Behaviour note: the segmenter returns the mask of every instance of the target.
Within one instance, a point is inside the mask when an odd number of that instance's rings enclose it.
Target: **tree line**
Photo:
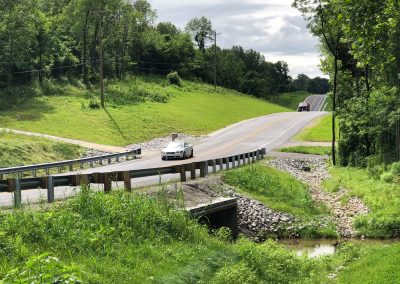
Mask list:
[[[325,59],[323,63],[323,69],[333,80],[333,129],[335,126],[335,115],[339,120],[340,137],[339,142],[339,161],[342,165],[373,166],[382,163],[386,165],[394,161],[400,160],[400,9],[399,0],[370,1],[366,0],[295,0],[293,5],[300,10],[308,21],[309,27],[313,34],[319,37],[321,42],[321,53]]]
[[[279,92],[303,90],[319,93],[326,93],[329,87],[327,79],[319,78],[311,79],[302,74],[296,79],[290,78],[288,64],[282,61],[274,63],[267,61],[261,53],[253,50],[245,50],[238,45],[228,49],[222,49],[214,44],[215,36],[211,22],[203,17],[191,20],[185,30],[181,30],[171,23],[163,22],[156,24],[156,13],[147,0],[129,1],[125,0],[5,0],[0,2],[0,85],[0,89],[12,91],[13,87],[49,79],[72,78],[81,78],[82,82],[88,86],[98,82],[100,58],[103,54],[104,77],[109,78],[122,78],[127,74],[155,74],[164,75],[176,70],[183,78],[199,80],[212,84],[216,75],[216,84],[260,97],[268,97]],[[102,46],[102,53],[100,54],[100,41]]]

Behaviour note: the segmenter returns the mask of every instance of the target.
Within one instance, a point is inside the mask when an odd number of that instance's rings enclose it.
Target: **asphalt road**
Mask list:
[[[232,125],[213,133],[207,138],[195,145],[194,150],[194,157],[183,162],[192,162],[224,157],[247,152],[253,151],[260,148],[266,148],[267,152],[280,146],[287,142],[290,138],[296,134],[305,126],[314,119],[326,114],[325,112],[292,112],[290,113],[281,113],[255,118]],[[159,153],[142,159],[90,169],[80,173],[122,171],[151,168],[175,165],[184,163],[181,161],[162,161]],[[22,193],[23,203],[36,202],[41,198],[45,197],[46,191],[42,190],[29,190]],[[56,188],[56,199],[60,199],[65,198],[74,194],[75,190],[69,187],[67,188]],[[135,179],[134,186],[141,186],[158,183],[160,177],[149,177],[151,178]],[[7,206],[12,204],[12,194],[8,193],[0,193],[0,206]],[[316,109],[322,104],[321,99],[317,97],[311,100]],[[176,177],[176,175],[163,176],[163,181],[168,181]]]
[[[326,95],[312,95],[306,99],[306,102],[310,103],[310,110],[313,111],[321,111],[324,106],[326,99]]]

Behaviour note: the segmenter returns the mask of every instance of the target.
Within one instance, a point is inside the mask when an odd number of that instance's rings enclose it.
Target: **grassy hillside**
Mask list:
[[[297,110],[297,108],[298,104],[304,101],[308,97],[312,95],[311,93],[305,92],[294,92],[290,93],[284,93],[275,95],[271,100],[274,103],[279,105],[290,109],[293,111]]]
[[[87,91],[81,86],[45,84],[46,86],[37,90],[37,95],[44,94],[48,96],[36,96],[31,99],[15,104],[0,112],[0,125],[6,127],[77,139],[104,144],[117,145],[124,145],[166,135],[172,132],[182,132],[192,134],[205,134],[239,121],[250,118],[288,110],[290,109],[219,87],[216,92],[212,86],[204,84],[185,81],[182,87],[168,85],[164,79],[130,77],[121,82],[108,82],[106,91],[107,101],[107,109],[91,108],[90,105],[95,106],[98,102],[93,92]]]
[[[314,121],[309,127],[307,127],[300,132],[294,138],[295,140],[302,141],[325,142],[331,142],[332,140],[332,117],[331,115],[327,115]],[[338,129],[337,131],[337,138],[338,136]]]
[[[78,146],[74,145],[55,142],[40,138],[23,136],[10,133],[2,132],[0,130],[0,167],[8,167],[25,165],[58,161],[63,160],[78,158],[84,153],[84,149]]]

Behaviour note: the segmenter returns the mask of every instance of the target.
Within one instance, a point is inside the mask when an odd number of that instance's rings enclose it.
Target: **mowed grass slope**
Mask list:
[[[327,115],[314,121],[309,127],[307,127],[294,137],[295,140],[301,141],[324,142],[331,142],[332,140],[332,117],[331,115]],[[337,129],[337,138],[338,136],[338,127]]]
[[[79,146],[68,144],[50,141],[42,138],[32,137],[3,132],[0,131],[0,168],[42,163],[79,158],[83,154],[85,150]]]
[[[168,85],[164,80],[132,77],[120,82],[108,82],[106,94],[108,100],[106,109],[93,109],[88,107],[95,95],[81,87],[66,86],[54,88],[54,96],[39,96],[25,101],[0,112],[0,125],[4,127],[41,133],[111,145],[124,145],[143,141],[175,132],[181,132],[191,134],[206,134],[233,123],[246,119],[278,112],[291,111],[286,108],[230,90],[219,88],[215,91],[213,87],[209,85],[185,81],[182,87]]]

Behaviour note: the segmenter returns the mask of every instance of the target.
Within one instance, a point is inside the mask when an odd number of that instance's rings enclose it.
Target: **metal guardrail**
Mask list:
[[[37,171],[42,170],[46,171],[46,175],[49,175],[51,169],[57,169],[60,174],[64,168],[68,168],[69,171],[73,171],[73,166],[78,165],[81,170],[83,169],[85,164],[89,164],[92,169],[97,161],[102,166],[104,161],[109,164],[111,164],[114,158],[116,163],[120,162],[120,159],[124,157],[128,160],[131,159],[135,159],[137,155],[141,155],[141,150],[142,149],[138,148],[133,150],[122,153],[109,154],[100,156],[77,159],[57,162],[25,166],[18,167],[4,168],[0,168],[0,180],[3,180],[5,175],[9,175],[16,174],[20,179],[25,172],[31,172],[33,177],[37,177]]]
[[[266,153],[266,149],[262,148],[255,151],[223,158],[183,164],[174,166],[137,170],[118,172],[109,172],[86,174],[80,174],[61,176],[47,176],[39,178],[23,178],[25,179],[14,178],[6,180],[0,180],[0,191],[5,192],[14,192],[14,207],[20,207],[22,199],[21,191],[25,190],[38,188],[47,189],[47,198],[49,203],[54,202],[54,191],[55,187],[66,186],[88,186],[91,184],[103,184],[105,193],[112,191],[112,182],[124,182],[124,186],[127,191],[132,191],[132,179],[144,177],[159,176],[169,174],[180,174],[180,178],[181,182],[185,182],[187,178],[187,172],[189,172],[192,180],[196,179],[196,170],[200,170],[200,177],[206,177],[209,173],[210,166],[212,173],[216,173],[219,166],[219,170],[234,168],[252,163],[258,160],[263,159]]]

